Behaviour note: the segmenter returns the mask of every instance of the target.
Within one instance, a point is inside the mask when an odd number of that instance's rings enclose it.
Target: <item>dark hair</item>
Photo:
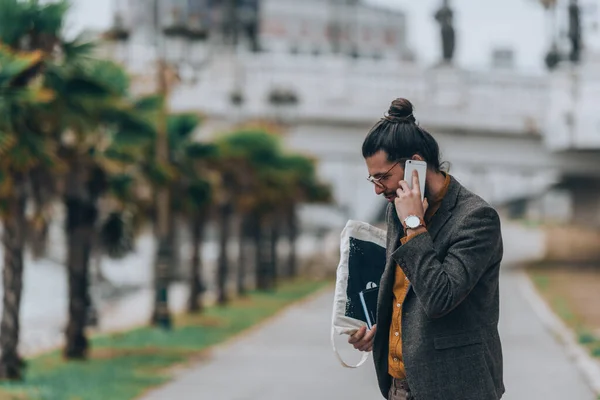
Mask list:
[[[389,162],[395,162],[405,159],[409,159],[416,154],[420,155],[427,163],[429,168],[440,171],[441,167],[439,145],[432,135],[418,125],[413,114],[413,104],[408,100],[401,97],[393,101],[386,115],[372,128],[363,142],[362,152],[365,159],[380,151],[386,151]]]

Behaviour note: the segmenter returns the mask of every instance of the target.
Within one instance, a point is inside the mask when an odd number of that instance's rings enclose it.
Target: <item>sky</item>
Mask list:
[[[470,69],[484,69],[489,67],[492,48],[499,47],[513,49],[517,67],[525,72],[540,73],[543,69],[543,59],[549,43],[548,34],[549,30],[548,17],[537,0],[452,0],[451,4],[455,12],[455,25],[457,33],[456,61],[458,65]],[[425,64],[431,64],[437,61],[441,52],[440,36],[438,27],[432,15],[442,2],[438,0],[366,0],[370,3],[402,10],[407,14],[409,43],[416,53],[419,60]],[[85,28],[104,29],[110,25],[112,18],[112,6],[117,0],[73,0],[74,8],[70,19],[69,28],[74,32]],[[600,4],[600,0],[580,0],[584,4]],[[565,16],[559,16],[563,21]]]

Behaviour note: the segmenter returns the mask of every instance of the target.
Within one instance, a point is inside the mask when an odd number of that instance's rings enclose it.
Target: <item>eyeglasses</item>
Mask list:
[[[391,171],[398,165],[403,161],[401,160],[397,162],[387,171],[378,178],[374,178],[374,177],[370,175],[366,178],[368,181],[381,188],[386,189],[386,186],[381,182],[384,180],[388,178]]]

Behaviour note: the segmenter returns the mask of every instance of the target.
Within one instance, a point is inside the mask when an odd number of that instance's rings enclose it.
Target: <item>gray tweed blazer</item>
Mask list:
[[[377,327],[373,348],[373,355],[381,393],[386,397],[392,380],[388,372],[389,332],[393,307],[393,288],[396,265],[402,268],[410,282],[403,306],[401,319],[404,362],[409,386],[416,400],[499,400],[504,393],[501,343],[498,332],[499,308],[499,270],[503,252],[500,222],[497,212],[482,199],[469,191],[452,177],[448,191],[440,207],[428,225],[428,232],[414,238],[400,246],[403,230],[392,203],[387,208],[387,264],[381,280],[378,302]]]

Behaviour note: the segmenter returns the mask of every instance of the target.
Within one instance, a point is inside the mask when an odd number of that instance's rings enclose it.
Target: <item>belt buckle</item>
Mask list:
[[[402,380],[400,380],[398,386],[402,389],[408,392],[409,392],[409,388],[408,383],[406,379]]]

